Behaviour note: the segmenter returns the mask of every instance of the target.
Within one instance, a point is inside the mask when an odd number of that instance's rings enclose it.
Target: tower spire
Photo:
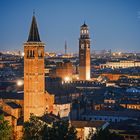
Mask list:
[[[84,24],[80,27],[88,27],[86,24],[85,20],[84,19]]]
[[[34,11],[33,10],[33,14],[31,26],[29,35],[28,40],[25,44],[24,42],[24,122],[27,121],[29,121],[30,115],[33,114],[37,116],[41,116],[44,115],[46,109],[45,102],[46,100],[44,95],[45,91],[45,83],[44,78],[45,80],[44,65],[44,48],[45,44],[44,43],[40,41],[37,25],[34,13]],[[26,75],[31,75],[29,76]]]
[[[33,9],[33,16],[35,16],[35,9]]]
[[[40,39],[40,38],[39,34],[36,20],[35,16],[35,12],[33,9],[33,14],[31,26],[29,35],[27,43],[28,42],[41,42]]]
[[[65,56],[67,53],[67,43],[65,39]]]

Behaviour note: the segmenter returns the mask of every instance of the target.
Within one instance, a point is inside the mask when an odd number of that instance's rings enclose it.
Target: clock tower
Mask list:
[[[80,31],[79,46],[79,80],[90,80],[90,40],[88,27],[85,23],[81,26]]]
[[[44,82],[45,78],[44,73],[44,43],[41,42],[38,30],[36,19],[34,15],[33,14],[32,22],[28,39],[26,43],[24,43],[24,121],[28,121],[30,117],[30,114],[33,114],[37,116],[41,116],[44,114],[45,110],[45,86]]]

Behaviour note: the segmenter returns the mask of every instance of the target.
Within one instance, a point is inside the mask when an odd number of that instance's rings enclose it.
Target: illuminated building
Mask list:
[[[91,130],[93,134],[97,132],[95,131],[99,131],[101,128],[102,130],[105,129],[109,124],[110,123],[103,121],[79,121],[75,120],[77,121],[72,121],[70,122],[72,126],[76,128],[78,138],[81,140],[87,140],[88,135],[89,136],[90,132]]]
[[[72,79],[72,74],[73,70],[72,63],[68,61],[66,62],[58,62],[56,65],[55,76],[57,77],[61,77],[63,81],[71,81]]]
[[[19,124],[19,117],[21,117],[22,111],[22,109],[20,105],[14,102],[5,102],[3,101],[2,107],[2,111],[0,108],[0,115],[3,114],[4,116],[4,120],[7,120],[12,127],[12,135],[13,139],[18,140],[20,140],[22,136],[23,132],[23,126]]]
[[[139,101],[135,101],[131,100],[133,101],[128,101],[125,103],[121,103],[120,106],[121,106],[128,109],[140,110],[140,105]]]
[[[88,27],[85,23],[81,26],[80,32],[79,47],[79,80],[90,80],[90,41]]]
[[[95,111],[90,111],[84,112],[81,116],[82,120],[93,120],[91,121],[100,120],[110,122],[119,122],[131,119],[134,120],[138,120],[139,118],[140,112],[133,110],[126,110],[120,111],[122,110],[117,111],[103,110],[95,110],[97,111],[93,110]]]
[[[100,68],[125,68],[132,67],[136,67],[140,66],[140,61],[118,61],[116,62],[107,62],[106,64],[102,64],[101,63]]]
[[[124,73],[120,74],[108,73],[105,73],[101,74],[101,76],[105,76],[106,77],[111,81],[115,81],[119,80],[120,77],[125,76],[128,78],[131,78],[136,79],[140,78],[140,76],[138,75],[122,74]]]
[[[29,118],[31,113],[35,114],[37,116],[41,116],[44,114],[45,110],[45,98],[44,92],[45,94],[44,72],[44,43],[41,42],[39,35],[37,24],[36,20],[34,15],[33,14],[32,22],[29,35],[28,40],[25,44],[24,42],[24,79],[24,121],[27,121]]]
[[[37,116],[43,116],[47,110],[48,113],[58,114],[62,117],[67,117],[69,113],[70,109],[70,103],[61,103],[61,101],[58,105],[55,101],[55,97],[54,93],[49,93],[46,91],[45,90],[45,76],[44,57],[44,43],[41,42],[40,39],[39,35],[36,20],[34,15],[33,17],[31,27],[29,35],[28,40],[25,44],[24,42],[24,76],[24,121],[28,121],[31,113]],[[65,68],[66,67],[70,65],[71,71],[72,67],[72,64],[70,63],[65,63],[65,65],[61,67],[63,68],[57,71],[59,71],[61,76],[65,76],[66,79],[64,80],[69,80],[69,76],[70,78],[72,74],[71,75],[67,75],[65,74],[70,74],[69,69]],[[67,107],[67,111],[66,109]]]

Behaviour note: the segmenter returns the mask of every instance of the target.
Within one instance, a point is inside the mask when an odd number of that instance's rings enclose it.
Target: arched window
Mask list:
[[[27,50],[27,59],[29,56],[29,50]]]
[[[34,57],[34,49],[32,52],[32,57]]]
[[[32,57],[32,50],[30,50],[29,53],[29,57]]]
[[[84,30],[84,34],[86,34],[86,30]]]
[[[41,58],[43,57],[42,52],[41,50],[38,50],[38,57]]]

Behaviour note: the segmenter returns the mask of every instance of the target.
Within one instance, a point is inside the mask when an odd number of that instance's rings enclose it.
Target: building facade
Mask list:
[[[115,62],[108,62],[105,64],[100,64],[100,68],[113,68],[111,69],[118,68],[124,68],[135,67],[139,67],[140,66],[140,62],[138,61],[119,61]]]
[[[56,64],[56,68],[54,74],[53,72],[53,76],[62,78],[63,81],[72,81],[73,69],[73,67],[72,62],[68,61],[64,62],[57,62]]]
[[[79,46],[79,80],[90,80],[90,40],[88,26],[84,23],[81,27],[80,31]]]
[[[45,94],[44,96],[45,91],[44,74],[44,43],[41,42],[40,39],[37,24],[35,16],[33,16],[29,35],[28,40],[25,44],[24,42],[24,80],[24,121],[28,121],[31,113],[35,114],[36,116],[40,116],[44,114],[45,110]]]
[[[71,123],[70,124],[74,127],[76,128],[77,133],[77,137],[81,140],[85,140],[90,139],[88,138],[91,132],[94,134],[101,129],[103,130],[104,129],[109,125],[109,123],[104,121],[83,121],[73,120],[69,122]]]
[[[107,111],[101,110],[99,111],[93,111],[87,112],[82,114],[81,117],[82,120],[95,121],[100,120],[102,121],[113,122],[115,123],[131,119],[134,120],[138,120],[139,118],[140,112],[133,110],[117,111]]]

